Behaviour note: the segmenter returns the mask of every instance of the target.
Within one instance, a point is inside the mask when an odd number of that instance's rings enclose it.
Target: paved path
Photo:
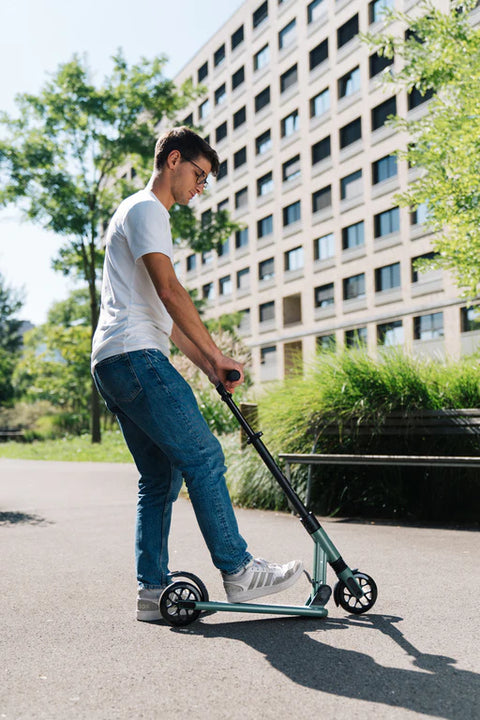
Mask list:
[[[58,463],[0,460],[0,555],[2,564],[0,654],[1,662],[0,719],[132,720],[174,717],[216,720],[284,719],[294,717],[402,719],[424,717],[466,720],[480,718],[479,579],[480,533],[326,521],[324,525],[348,563],[372,575],[379,586],[379,600],[369,615],[350,617],[329,602],[329,618],[322,620],[229,614],[216,614],[179,631],[166,625],[139,623],[134,620],[135,589],[133,547],[136,470],[128,465]],[[285,514],[238,510],[239,523],[254,553],[277,560],[299,557],[311,568],[312,543],[297,519]],[[205,581],[213,599],[224,599],[219,575],[211,564],[188,501],[180,499],[175,508],[171,547],[172,569],[191,569]],[[309,592],[304,578],[280,597],[282,602],[302,603]]]

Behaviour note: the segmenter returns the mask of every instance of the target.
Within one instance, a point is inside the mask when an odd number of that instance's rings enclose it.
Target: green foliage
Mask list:
[[[88,434],[76,435],[66,435],[59,439],[36,441],[25,443],[12,442],[0,443],[0,458],[7,458],[31,460],[41,460],[71,462],[109,462],[130,463],[132,460],[120,430],[109,430],[104,432],[102,444],[92,445]]]
[[[2,275],[0,273],[0,406],[12,402],[14,394],[12,378],[22,344],[22,338],[20,334],[21,321],[15,317],[23,305],[22,293],[7,286]]]
[[[398,118],[392,121],[393,125],[409,134],[410,145],[398,155],[422,171],[407,191],[395,197],[395,201],[412,209],[425,202],[428,207],[428,224],[436,234],[431,243],[438,256],[422,266],[450,269],[465,296],[474,298],[480,290],[480,169],[479,161],[480,133],[480,29],[470,24],[468,14],[476,5],[475,0],[457,0],[450,3],[450,10],[444,14],[431,2],[422,2],[419,14],[411,15],[388,11],[387,20],[400,22],[397,34],[371,34],[364,37],[372,49],[389,58],[395,57],[394,70],[384,71],[382,79],[386,86],[409,91],[416,87],[423,94],[431,90],[434,94],[425,114],[415,120]],[[412,31],[406,41],[404,34],[405,24]]]

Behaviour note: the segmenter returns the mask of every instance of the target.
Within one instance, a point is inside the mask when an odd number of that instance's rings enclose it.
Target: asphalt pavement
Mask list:
[[[378,583],[378,601],[368,614],[352,617],[329,601],[327,619],[217,613],[180,630],[159,622],[141,623],[135,620],[136,589],[133,550],[137,473],[133,465],[0,460],[1,658],[0,719],[93,720],[187,718],[215,720],[285,719],[295,717],[402,719],[422,717],[467,720],[480,719],[479,578],[480,533],[474,531],[321,519],[323,525],[349,565],[370,574]],[[298,519],[288,514],[238,509],[239,524],[253,554],[277,561],[299,558],[311,569],[313,544]],[[220,576],[211,563],[188,500],[182,497],[175,505],[170,548],[171,568],[195,572],[207,585],[211,599],[224,600]],[[310,591],[305,577],[271,602],[303,604]]]

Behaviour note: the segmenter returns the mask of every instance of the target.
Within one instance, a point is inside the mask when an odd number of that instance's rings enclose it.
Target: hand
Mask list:
[[[210,381],[216,386],[220,381],[228,392],[233,393],[236,387],[244,382],[244,378],[243,365],[226,356],[222,355],[214,365],[212,365],[212,374],[208,374]],[[232,370],[236,370],[239,374],[239,378],[234,381],[228,379],[228,373]]]

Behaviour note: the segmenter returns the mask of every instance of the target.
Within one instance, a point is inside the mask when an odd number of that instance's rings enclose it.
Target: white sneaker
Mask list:
[[[244,602],[263,596],[283,591],[295,583],[303,572],[303,565],[301,561],[292,561],[283,565],[268,562],[262,558],[253,559],[237,574],[222,574],[224,587],[229,602],[239,603]]]
[[[139,588],[138,590],[136,608],[136,620],[150,622],[162,619],[159,605],[160,597],[164,589],[163,587],[159,588]]]

